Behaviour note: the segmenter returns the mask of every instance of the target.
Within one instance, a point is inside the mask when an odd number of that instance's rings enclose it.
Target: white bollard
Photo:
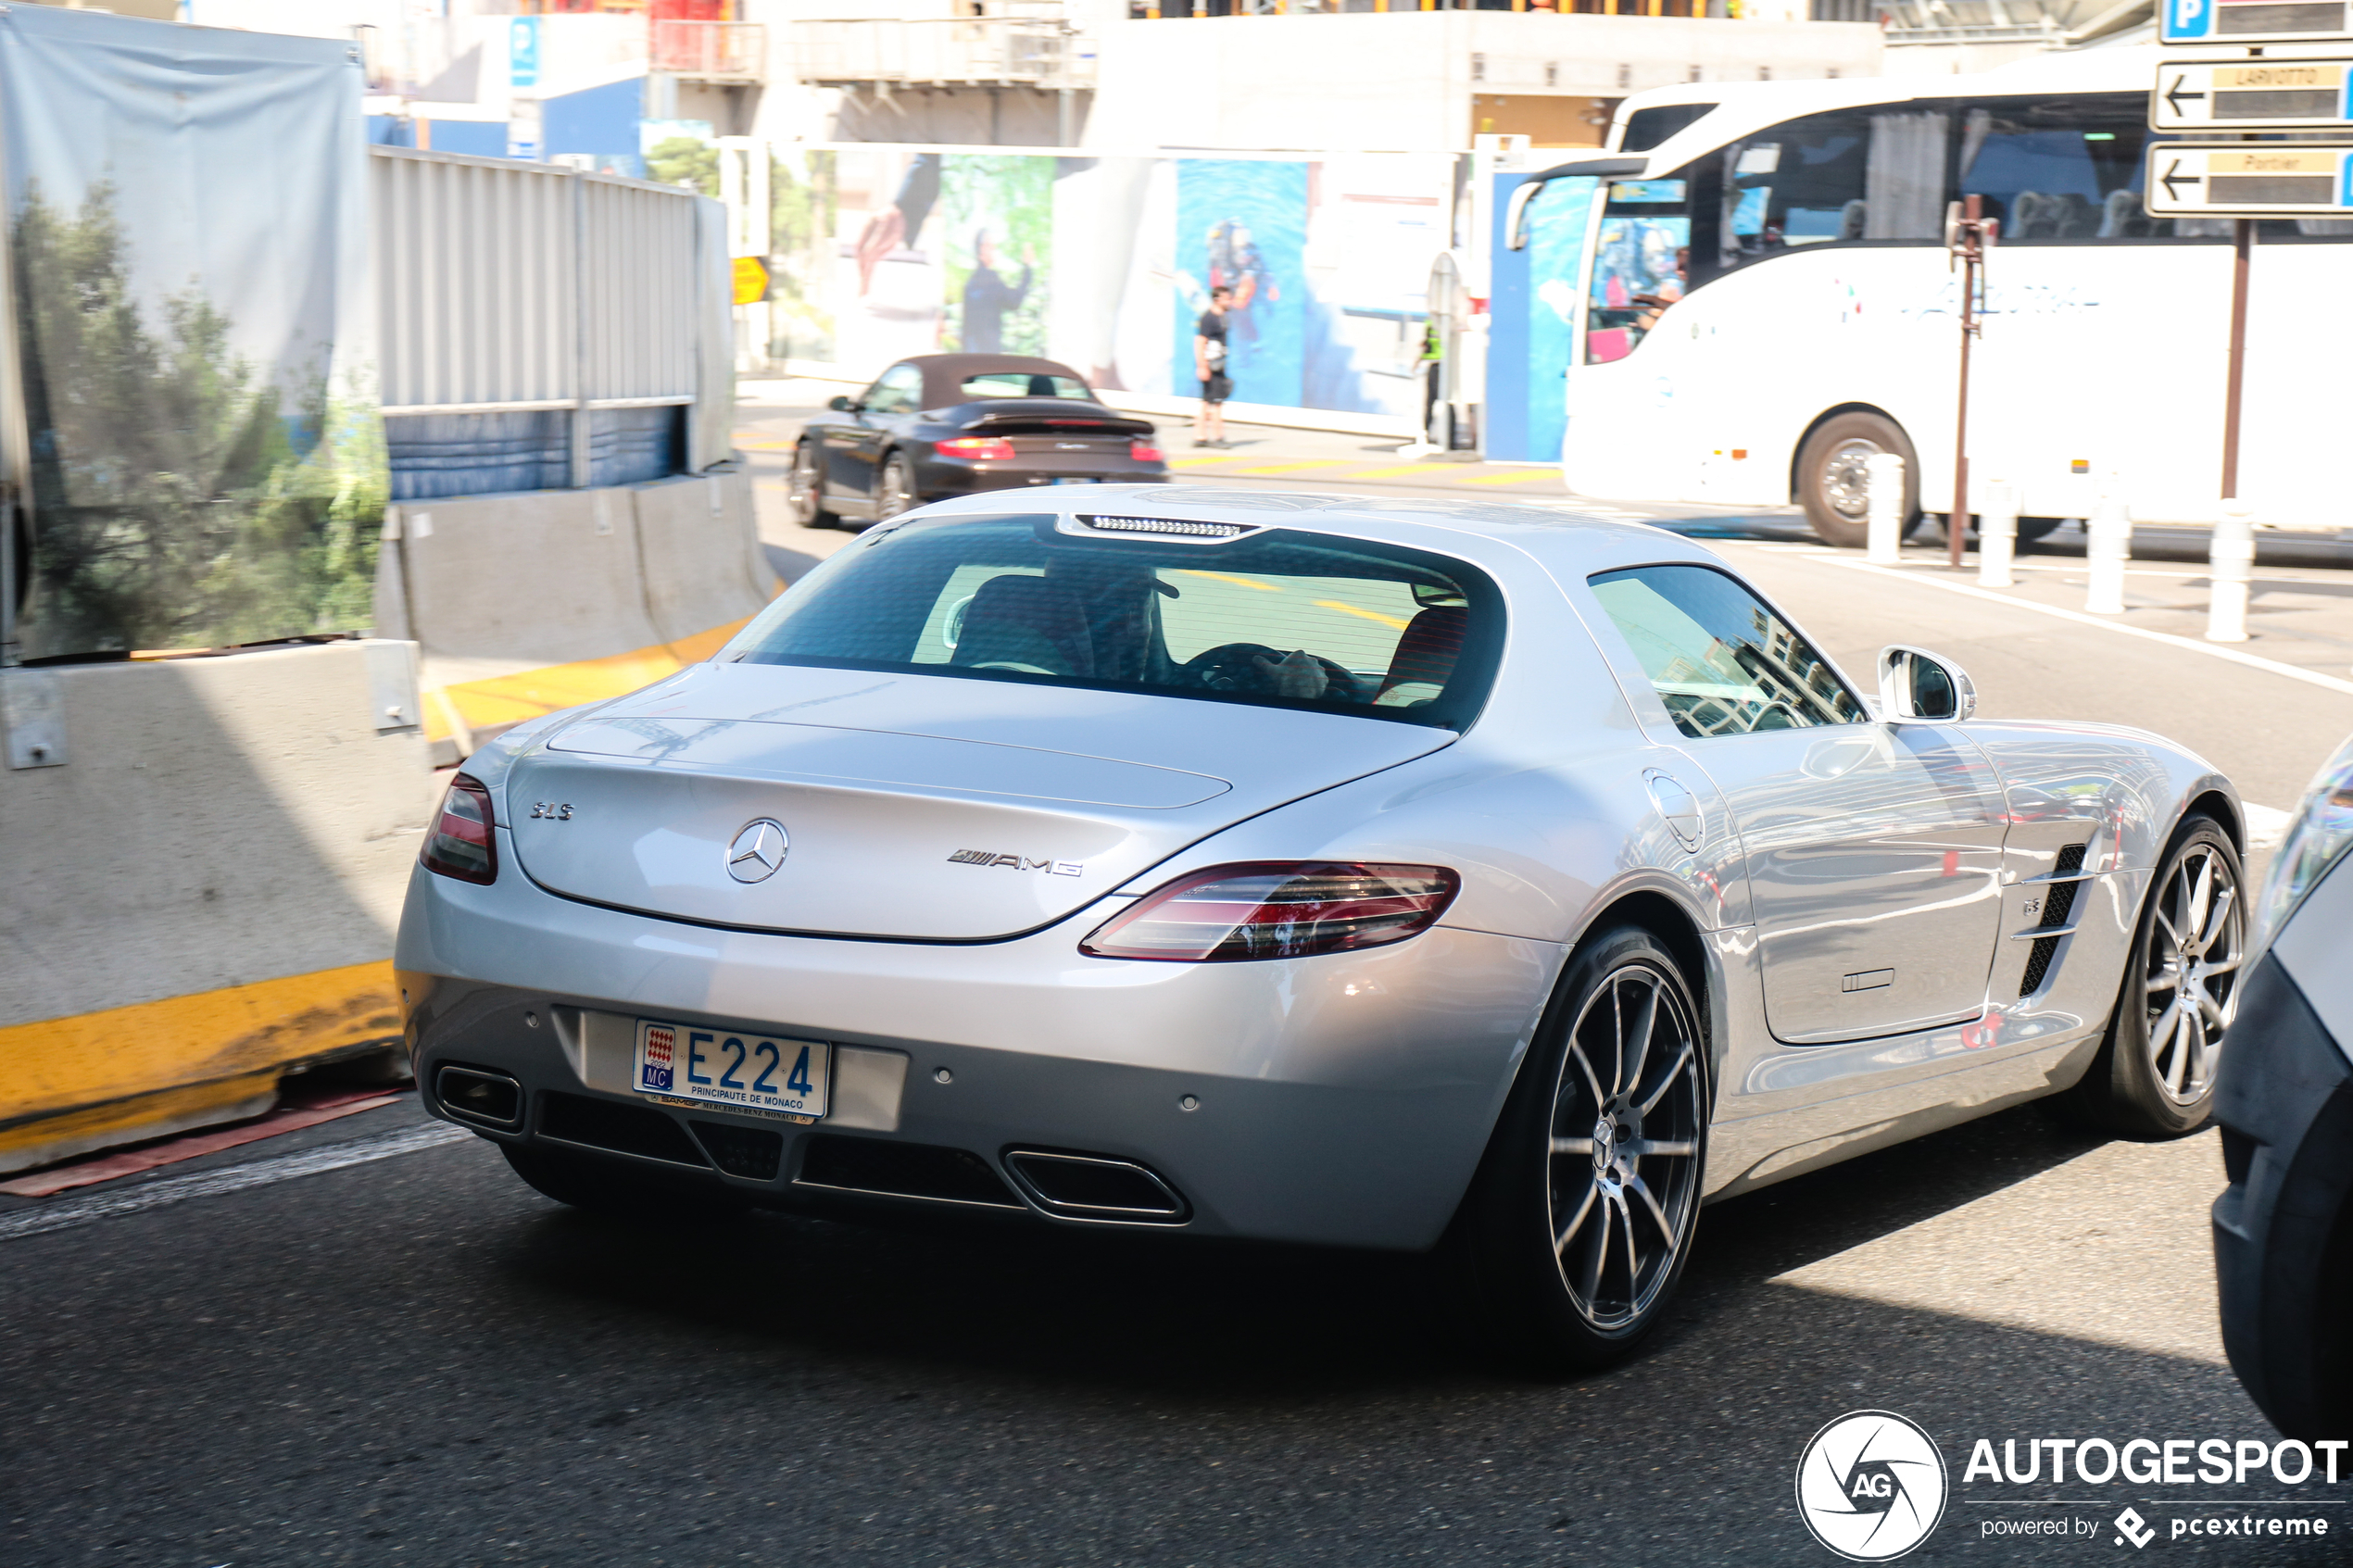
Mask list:
[[[1981,532],[1979,585],[1985,587],[2008,587],[2016,584],[2012,570],[2017,529],[2019,503],[2015,486],[1996,481],[1986,485],[1977,502]]]
[[[2209,551],[2209,620],[2205,639],[2219,642],[2247,641],[2246,616],[2255,551],[2253,510],[2241,501],[2226,501],[2212,536]]]
[[[1894,565],[1901,563],[1900,547],[1905,520],[1905,464],[1900,455],[1877,451],[1865,460],[1868,500],[1867,560],[1872,564]]]
[[[2095,614],[2124,614],[2122,596],[2126,564],[2131,556],[2132,532],[2128,505],[2119,486],[2111,483],[2087,523],[2089,582],[2085,611]]]

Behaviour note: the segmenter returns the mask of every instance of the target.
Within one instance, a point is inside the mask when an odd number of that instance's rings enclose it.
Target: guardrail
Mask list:
[[[1021,85],[1051,90],[1092,88],[1096,75],[1093,51],[1080,48],[1078,35],[1057,19],[1018,16],[955,19],[806,20],[788,24],[787,66],[793,79],[811,85],[854,87],[867,85]]]

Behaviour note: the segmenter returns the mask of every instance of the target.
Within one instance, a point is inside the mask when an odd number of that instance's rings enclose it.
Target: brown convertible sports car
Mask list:
[[[1164,482],[1169,476],[1151,423],[1116,413],[1100,402],[1076,370],[1049,359],[1002,355],[952,354],[912,357],[892,365],[861,394],[831,399],[832,415],[809,421],[798,445],[790,475],[789,502],[795,519],[807,526],[860,525],[889,518],[925,502],[978,491],[1071,483]]]

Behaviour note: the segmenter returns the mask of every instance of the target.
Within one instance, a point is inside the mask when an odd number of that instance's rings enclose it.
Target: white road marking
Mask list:
[[[0,1212],[0,1242],[18,1239],[206,1197],[267,1185],[417,1151],[474,1136],[462,1128],[438,1122],[405,1127],[366,1138],[321,1146],[290,1154],[6,1212]]]
[[[2221,646],[2120,623],[2114,620],[2028,600],[1956,582],[1846,559],[1830,559],[1827,564],[1914,583],[2172,646],[2291,678],[2347,695],[2353,695],[2353,683]]]
[[[2291,822],[2293,814],[2288,811],[2250,802],[2242,802],[2249,849],[2275,849],[2283,840]]]

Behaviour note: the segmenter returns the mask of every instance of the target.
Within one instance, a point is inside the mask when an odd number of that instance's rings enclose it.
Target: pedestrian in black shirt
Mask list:
[[[1226,373],[1228,324],[1227,315],[1232,291],[1220,284],[1210,291],[1209,306],[1197,320],[1194,345],[1197,372],[1201,388],[1201,407],[1194,446],[1226,446],[1222,406],[1232,391],[1231,378]]]

